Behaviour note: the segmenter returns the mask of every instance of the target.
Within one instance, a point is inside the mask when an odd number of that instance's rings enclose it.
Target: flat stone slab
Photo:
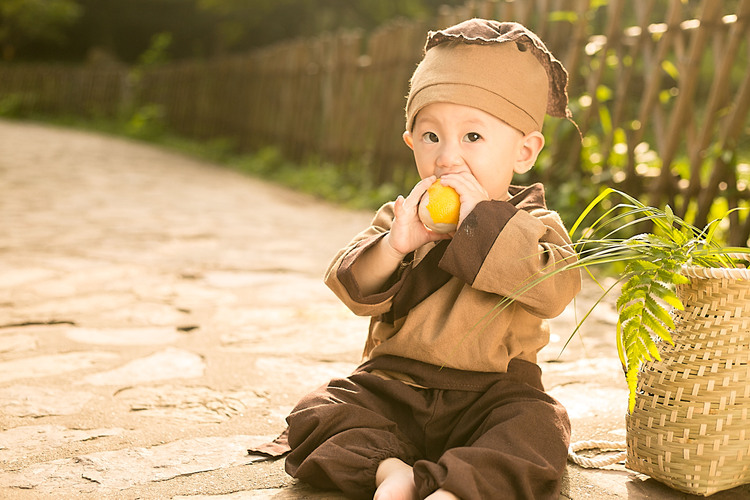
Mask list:
[[[170,347],[146,357],[135,359],[116,369],[87,376],[82,379],[82,383],[94,385],[107,385],[120,386],[159,381],[178,378],[197,378],[202,376],[205,368],[204,360],[200,355],[181,349]]]
[[[88,441],[105,437],[120,435],[125,431],[119,428],[108,428],[84,430],[80,429],[71,429],[57,425],[34,425],[18,427],[0,432],[0,460],[15,461],[41,448],[55,448],[68,443],[80,441]]]
[[[36,348],[37,344],[37,340],[34,336],[22,334],[17,334],[13,335],[8,335],[0,336],[0,354],[4,354],[16,352],[30,351]]]
[[[119,359],[120,355],[109,352],[87,351],[85,352],[75,352],[37,356],[0,362],[0,383],[21,379],[46,377],[68,372],[93,368],[99,365]]]
[[[180,495],[172,497],[172,500],[255,500],[259,499],[266,500],[347,500],[344,496],[335,492],[323,491],[314,489],[301,484],[297,484],[290,488],[271,488],[259,490],[243,491],[220,495]]]
[[[20,385],[14,385],[0,389],[0,413],[23,418],[37,418],[56,415],[70,415],[80,411],[95,395],[85,391],[76,391],[42,386]]]
[[[181,335],[173,326],[155,327],[128,328],[86,328],[78,327],[69,329],[64,333],[68,339],[85,344],[120,346],[154,345],[171,344],[179,340]]]
[[[29,489],[40,495],[53,495],[59,491],[88,493],[99,492],[103,495],[111,495],[115,492],[145,483],[165,481],[178,477],[251,463],[252,459],[247,453],[247,448],[267,441],[273,437],[236,435],[225,437],[209,437],[181,440],[158,446],[133,448],[93,453],[70,458],[39,463],[17,471],[0,472],[0,487]]]
[[[172,419],[203,423],[220,423],[241,415],[251,407],[268,404],[268,399],[254,392],[220,392],[207,387],[197,387],[166,385],[144,387],[130,387],[116,392],[115,398],[128,406],[131,412],[136,412],[141,415],[162,419]]]

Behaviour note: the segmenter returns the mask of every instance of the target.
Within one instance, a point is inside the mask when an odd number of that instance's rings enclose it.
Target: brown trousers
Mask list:
[[[291,451],[286,460],[286,470],[291,475],[320,488],[341,490],[352,499],[371,499],[375,489],[375,473],[380,461],[394,456],[413,466],[415,481],[421,499],[441,487],[466,500],[524,499],[558,499],[570,437],[570,425],[565,408],[543,391],[540,368],[534,363],[512,360],[506,373],[479,373],[443,368],[395,357],[381,356],[365,363],[347,378],[334,380],[302,399],[287,419]],[[393,371],[406,374],[424,389],[371,374],[373,370]]]

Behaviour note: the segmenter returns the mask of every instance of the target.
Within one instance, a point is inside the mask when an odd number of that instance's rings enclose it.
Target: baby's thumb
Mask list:
[[[404,197],[402,195],[398,195],[398,196],[395,201],[394,210],[397,213],[401,211],[403,207],[403,205],[405,201]]]

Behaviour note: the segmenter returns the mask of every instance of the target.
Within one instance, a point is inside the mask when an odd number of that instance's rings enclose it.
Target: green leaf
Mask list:
[[[627,369],[627,362],[624,351],[623,338],[622,325],[618,320],[616,328],[616,344],[618,356],[624,371],[628,370]]]
[[[636,325],[642,322],[641,318],[644,310],[642,302],[635,302],[627,307],[619,313],[619,322],[624,325],[634,321]]]
[[[668,328],[674,329],[675,327],[673,319],[669,312],[665,309],[655,300],[651,296],[647,296],[645,300],[645,306],[650,313]]]
[[[629,265],[631,270],[638,273],[651,272],[657,270],[660,266],[653,262],[641,259],[633,260]]]
[[[668,60],[664,60],[661,64],[662,69],[671,77],[675,80],[679,80],[679,72],[676,66],[672,62]]]
[[[648,337],[649,342],[645,342],[648,347],[654,342],[648,333],[648,329],[654,335],[660,338],[671,335],[664,324],[657,320],[654,316],[648,309],[644,309],[641,318],[642,324],[647,328],[645,337]]]
[[[574,25],[578,20],[578,13],[575,11],[553,11],[548,14],[548,18],[550,22],[561,22],[559,21],[568,22]]]
[[[625,376],[627,385],[629,390],[628,407],[628,411],[631,415],[635,407],[635,402],[637,389],[638,375],[638,368],[629,368],[626,372]]]
[[[657,282],[664,283],[670,285],[670,286],[689,283],[690,279],[686,276],[679,272],[676,272],[666,268],[662,268],[656,271],[656,278]]]
[[[657,282],[654,282],[651,286],[651,293],[657,297],[668,305],[675,309],[684,310],[684,306],[683,304],[677,295],[672,289],[668,288]]]
[[[639,355],[639,363],[633,363],[636,365],[640,368],[640,367],[644,361],[649,361],[654,360],[661,361],[661,358],[656,346],[651,337],[644,333],[638,337],[637,341],[640,348]]]
[[[612,99],[614,94],[611,88],[604,85],[599,85],[596,90],[595,94],[596,98],[599,102],[605,102]]]
[[[575,222],[569,232],[570,237],[572,238],[578,228],[595,207],[601,203],[605,199],[615,192],[617,192],[611,188],[607,188],[594,199],[584,210]]]

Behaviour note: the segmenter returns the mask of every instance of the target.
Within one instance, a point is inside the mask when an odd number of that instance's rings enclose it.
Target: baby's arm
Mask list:
[[[392,276],[406,255],[394,249],[390,242],[390,232],[376,244],[362,254],[352,266],[352,273],[359,286],[360,291],[366,296],[374,294],[381,291],[389,277]]]
[[[527,310],[540,317],[554,317],[560,313],[580,289],[580,273],[576,268],[558,273],[565,265],[575,262],[576,257],[566,231],[557,214],[542,207],[521,210],[507,202],[495,201],[480,204],[460,227],[440,263],[440,267],[463,280],[473,288],[505,297],[512,297]],[[540,281],[521,296],[517,296],[527,285]]]
[[[420,199],[427,189],[436,180],[433,176],[421,180],[412,190],[406,198],[399,196],[394,205],[394,219],[389,231],[380,241],[361,254],[353,264],[351,271],[363,295],[369,295],[382,291],[385,284],[397,269],[407,254],[431,241],[448,238],[448,235],[441,235],[427,230],[419,219],[417,212]]]

